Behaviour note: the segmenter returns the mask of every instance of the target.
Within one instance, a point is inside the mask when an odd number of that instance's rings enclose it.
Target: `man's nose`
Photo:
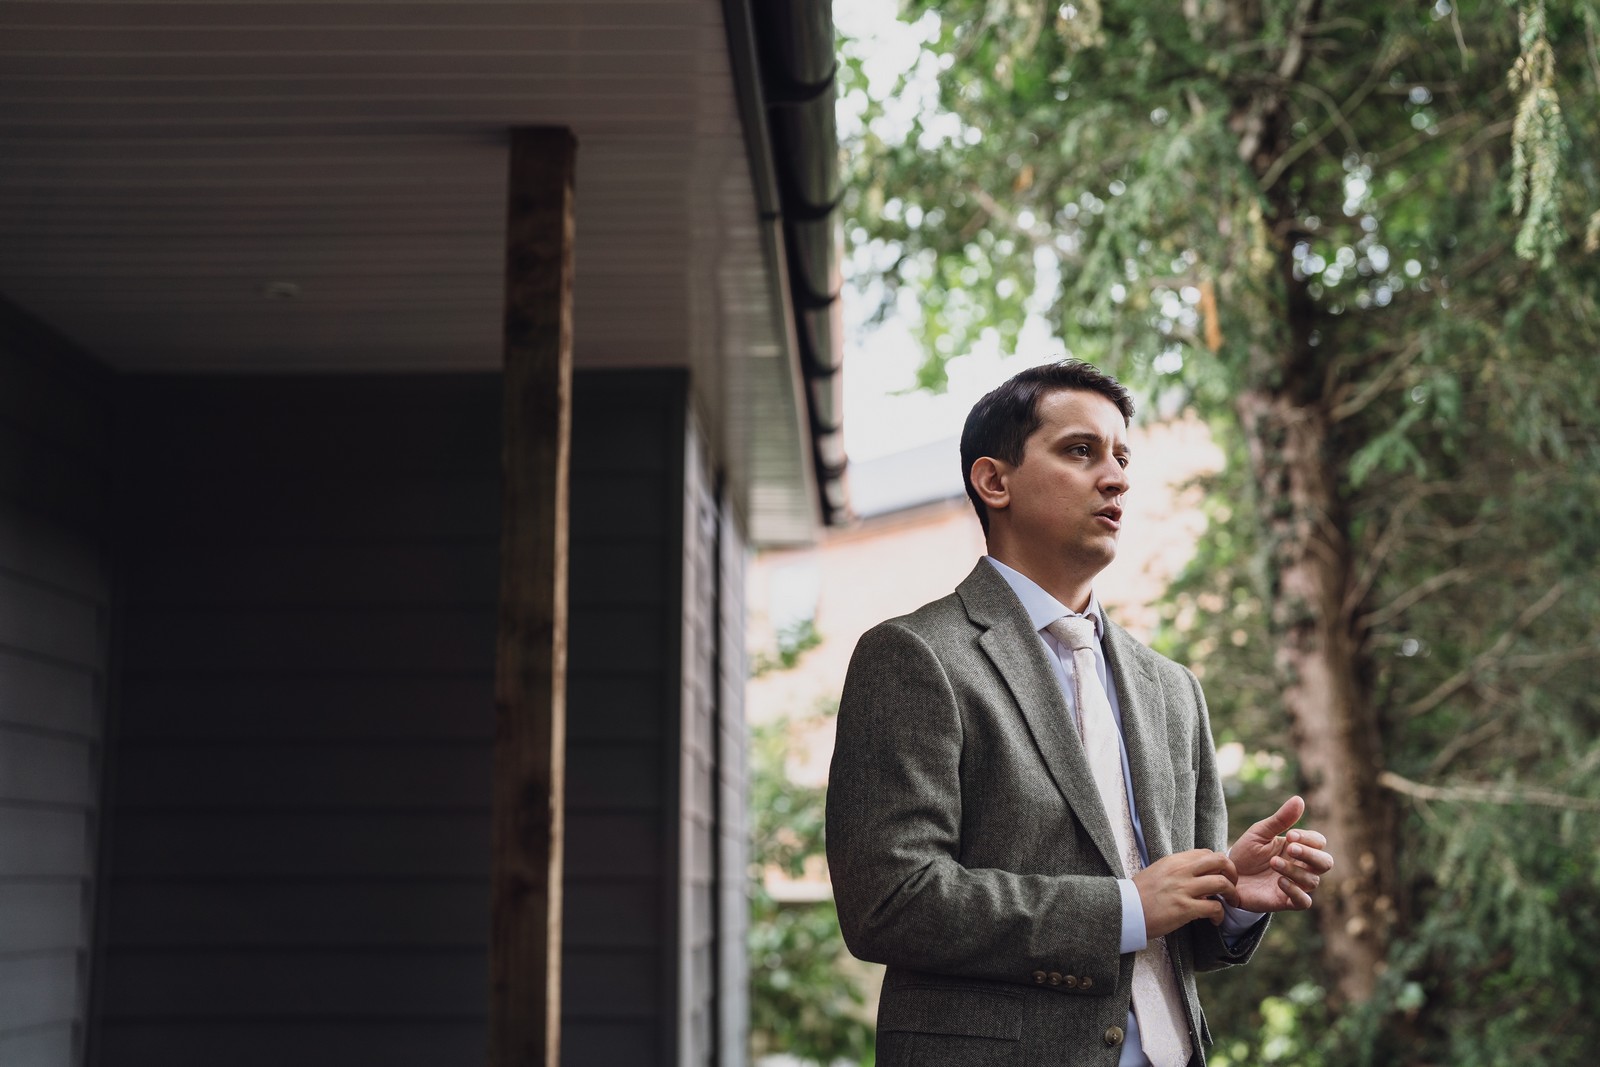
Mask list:
[[[1115,495],[1120,495],[1128,491],[1129,486],[1126,469],[1113,459],[1106,464],[1100,480],[1101,491]]]

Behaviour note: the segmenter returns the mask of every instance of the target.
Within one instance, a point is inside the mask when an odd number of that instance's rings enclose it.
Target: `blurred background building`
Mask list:
[[[952,592],[984,552],[983,534],[964,491],[957,436],[851,464],[851,502],[859,522],[825,530],[815,546],[759,551],[751,566],[749,592],[750,648],[777,648],[782,634],[813,625],[819,644],[802,654],[793,669],[752,678],[747,696],[752,720],[806,716],[838,695],[855,642],[870,626]],[[1135,426],[1130,438],[1135,457],[1119,556],[1097,582],[1096,593],[1120,624],[1142,640],[1149,640],[1158,622],[1153,605],[1190,556],[1204,524],[1190,480],[1219,468],[1222,459],[1203,424],[1186,421]]]

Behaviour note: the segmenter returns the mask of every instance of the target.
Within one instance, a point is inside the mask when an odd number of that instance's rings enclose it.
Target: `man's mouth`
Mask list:
[[[1120,524],[1122,516],[1122,508],[1114,506],[1102,509],[1094,513],[1095,517],[1105,520],[1113,529],[1120,529]]]

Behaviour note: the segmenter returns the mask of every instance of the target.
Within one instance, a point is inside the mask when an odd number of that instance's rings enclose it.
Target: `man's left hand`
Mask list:
[[[1305,813],[1305,801],[1295,795],[1285,802],[1276,813],[1250,827],[1228,851],[1238,873],[1235,893],[1229,902],[1237,907],[1256,912],[1271,912],[1309,909],[1321,879],[1333,866],[1333,857],[1326,851],[1327,841],[1323,834],[1310,829],[1291,829]]]

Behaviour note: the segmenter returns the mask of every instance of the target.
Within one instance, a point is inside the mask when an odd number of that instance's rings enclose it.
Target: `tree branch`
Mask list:
[[[1040,226],[1032,228],[1024,227],[1015,215],[986,190],[976,185],[969,185],[968,190],[978,202],[985,213],[1003,224],[1031,243],[1034,248],[1047,248],[1060,258],[1057,250],[1050,241],[1050,232],[1048,227]]]
[[[1306,82],[1291,82],[1286,85],[1290,90],[1301,92],[1313,98],[1328,112],[1328,121],[1344,133],[1349,148],[1353,151],[1361,152],[1360,139],[1346,116],[1346,111],[1350,108],[1358,105],[1371,90],[1368,85],[1363,85],[1343,106],[1321,88]]]
[[[1335,405],[1330,413],[1330,420],[1335,423],[1344,421],[1359,413],[1385,391],[1401,373],[1410,367],[1422,353],[1424,347],[1423,338],[1419,336],[1411,340],[1377,376],[1372,379],[1354,396]]]
[[[1413,132],[1404,140],[1377,153],[1379,166],[1389,166],[1418,147],[1462,127],[1481,122],[1482,115],[1474,111],[1461,111],[1440,120],[1434,124],[1432,132],[1426,129]],[[1480,127],[1478,135],[1468,141],[1469,146],[1479,142],[1484,127]],[[1470,154],[1470,148],[1462,148],[1462,155]]]
[[[1439,590],[1468,580],[1473,574],[1472,568],[1458,566],[1438,573],[1399,594],[1386,605],[1361,617],[1357,624],[1361,629],[1372,630],[1387,623],[1421,600]]]
[[[1494,139],[1509,133],[1514,125],[1512,119],[1483,126],[1461,149],[1453,153],[1453,159],[1459,161],[1471,156]],[[1400,187],[1384,193],[1376,202],[1380,210],[1385,209],[1398,200],[1408,195],[1425,180],[1436,178],[1438,174],[1429,168],[1420,168]],[[1384,162],[1388,163],[1432,138],[1420,133],[1384,155]],[[1474,112],[1462,112],[1438,124],[1439,131],[1443,132],[1447,123],[1453,125],[1458,118],[1464,126],[1481,117]]]
[[[1268,117],[1281,107],[1283,100],[1281,91],[1269,94],[1253,93],[1248,106],[1242,114],[1235,111],[1230,123],[1239,135],[1237,154],[1240,161],[1248,165],[1262,148],[1262,142],[1267,130]],[[1284,83],[1295,81],[1306,59],[1306,29],[1317,16],[1320,0],[1299,0],[1276,67],[1277,78]],[[1234,4],[1230,26],[1238,37],[1259,37],[1257,33],[1244,31],[1246,22],[1239,9],[1244,5]],[[1271,183],[1261,184],[1261,191],[1266,192]]]
[[[1588,47],[1585,52],[1585,57],[1588,61],[1591,75],[1594,81],[1596,91],[1600,93],[1600,41],[1597,41],[1594,29],[1594,24],[1590,19],[1585,19],[1585,34]]]
[[[1414,487],[1401,498],[1372,547],[1366,554],[1365,567],[1347,593],[1343,603],[1343,611],[1347,616],[1353,614],[1365,598],[1381,572],[1383,564],[1399,541],[1406,519],[1412,510],[1426,498],[1459,490],[1459,483],[1437,481]]]
[[[1568,589],[1564,579],[1555,584],[1537,601],[1524,610],[1507,630],[1488,648],[1475,657],[1472,662],[1406,709],[1407,716],[1415,717],[1430,711],[1469,683],[1480,672],[1502,659],[1519,633],[1553,606]]]
[[[1458,13],[1453,3],[1450,7],[1450,16],[1455,38],[1460,56],[1463,70],[1467,69],[1471,61],[1471,54],[1466,44]]]
[[[1294,27],[1288,35],[1277,69],[1279,76],[1287,80],[1298,76],[1304,61],[1304,48],[1308,29],[1319,6],[1318,0],[1300,0],[1294,18]]]
[[[1600,800],[1570,795],[1535,787],[1463,785],[1432,786],[1416,782],[1389,771],[1382,771],[1378,777],[1378,784],[1392,791],[1426,801],[1494,804],[1504,806],[1533,805],[1573,811],[1600,812]]]
[[[1489,525],[1479,519],[1457,526],[1434,524],[1422,527],[1417,532],[1417,536],[1444,547],[1449,547],[1477,537]]]
[[[1375,88],[1382,77],[1400,57],[1382,57],[1373,67],[1367,79],[1341,105],[1314,87],[1307,85],[1295,85],[1313,95],[1320,95],[1331,116],[1317,131],[1291,146],[1275,160],[1261,178],[1260,187],[1262,192],[1270,190],[1288,168],[1308,151],[1320,144],[1336,128],[1342,125],[1347,129],[1347,138],[1355,136],[1349,129],[1345,114],[1359,105]],[[1279,77],[1289,81],[1289,76],[1280,69]]]
[[[1319,36],[1341,30],[1352,30],[1362,34],[1371,28],[1371,22],[1351,17],[1334,17],[1322,22],[1308,24],[1305,28],[1307,33],[1313,36]]]
[[[1503,715],[1490,719],[1478,727],[1466,733],[1457,735],[1443,748],[1429,765],[1428,773],[1430,777],[1441,773],[1458,755],[1482,741],[1498,733],[1505,728],[1507,721]]]
[[[1531,654],[1507,657],[1504,664],[1508,667],[1518,669],[1551,669],[1584,659],[1600,658],[1600,637],[1594,643],[1581,645],[1555,652]]]

